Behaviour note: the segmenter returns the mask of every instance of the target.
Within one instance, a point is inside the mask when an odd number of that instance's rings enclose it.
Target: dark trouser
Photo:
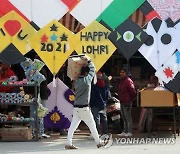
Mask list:
[[[97,130],[99,131],[100,129],[100,124],[102,124],[102,134],[107,134],[108,132],[108,125],[107,118],[106,109],[102,110],[99,110],[98,108],[92,107],[94,108],[91,108],[92,113],[95,121]]]
[[[121,115],[123,122],[124,126],[123,127],[123,132],[128,133],[126,132],[132,133],[132,117],[131,113],[132,109],[132,102],[129,104],[121,104]]]

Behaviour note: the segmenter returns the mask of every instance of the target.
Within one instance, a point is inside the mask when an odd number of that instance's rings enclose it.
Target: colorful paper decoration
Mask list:
[[[144,56],[155,69],[156,70],[158,70],[168,59],[168,58],[172,56],[172,55],[175,51],[178,45],[179,43],[180,45],[180,40],[178,39],[180,35],[180,31],[172,27],[167,27],[167,23],[157,18],[155,18],[147,24],[145,28],[144,26],[144,31],[149,35],[149,39],[139,48],[139,52]]]
[[[116,49],[116,48],[111,42],[108,38],[110,31],[102,25],[96,21],[95,21],[86,27],[74,36],[71,41],[72,42],[74,43],[74,47],[77,53],[79,54],[83,54],[87,55],[91,58],[94,63],[96,67],[96,71],[98,71],[110,57],[114,52]]]
[[[30,84],[31,81],[35,81],[39,86],[41,82],[46,80],[45,76],[43,75],[39,72],[45,64],[39,60],[37,59],[35,59],[35,61],[30,60],[32,59],[26,58],[26,61],[20,63],[20,64],[23,69],[25,73],[26,78]]]
[[[148,1],[151,5],[157,12],[163,20],[165,20],[170,17],[174,22],[178,20],[179,18],[180,20],[180,1],[178,0],[148,0]]]
[[[40,71],[43,67],[45,64],[41,61],[38,59],[34,59],[33,64],[32,62],[32,67],[35,71],[36,70]]]
[[[27,72],[31,70],[32,70],[32,65],[33,61],[29,58],[25,58],[27,59],[23,62],[20,63],[22,64],[20,64],[24,71]]]
[[[38,71],[37,70],[34,74],[32,79],[39,85],[42,84],[40,83],[46,80],[45,76]]]
[[[69,13],[73,16],[81,23],[85,26],[89,25],[92,22],[108,7],[113,0],[81,0],[78,4],[78,5]]]
[[[73,92],[58,78],[56,78],[56,88],[53,87],[53,83],[51,82],[48,86],[51,92],[51,94],[48,99],[46,107],[48,108],[48,114],[45,116],[44,121],[45,128],[54,129],[58,129],[56,130],[67,128],[69,128],[72,118],[73,110],[73,105],[75,97]]]
[[[128,19],[124,22],[113,31],[109,36],[109,38],[117,48],[123,55],[128,61],[130,58],[140,47],[148,38],[147,32],[146,34],[138,25],[137,25],[130,19]]]
[[[54,75],[57,73],[68,57],[73,51],[73,47],[72,49],[70,42],[69,44],[69,39],[72,37],[73,33],[71,32],[56,20],[54,20],[37,32],[30,40],[31,49],[32,47],[37,53],[42,60],[47,66],[53,75]]]
[[[1,51],[11,43],[24,55],[25,54],[30,50],[28,47],[27,42],[28,44],[27,40],[36,32],[34,28],[25,20],[18,14],[16,12],[12,11],[0,18],[0,41],[1,39],[0,51]]]
[[[58,0],[20,0],[22,1],[16,0],[9,0],[12,4],[26,16],[29,20],[34,22],[35,24],[41,28],[43,27],[53,20],[58,20],[62,18],[68,11],[68,8],[62,1]]]
[[[156,71],[155,75],[161,80],[165,82],[165,86],[172,91],[176,93],[180,93],[180,87],[176,85],[180,85],[180,52],[178,51],[176,51],[173,55],[173,56],[169,58],[163,66]]]
[[[113,29],[114,29],[122,23],[142,4],[146,0],[133,0],[135,1],[129,0],[125,0],[127,1],[121,0],[114,0],[108,7],[108,8],[101,13],[97,19],[97,21],[101,21],[102,20]]]

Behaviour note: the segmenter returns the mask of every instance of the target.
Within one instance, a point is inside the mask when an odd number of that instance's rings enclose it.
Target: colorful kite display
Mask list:
[[[77,53],[79,54],[83,54],[87,55],[91,58],[94,63],[96,67],[96,71],[98,71],[110,57],[114,52],[116,49],[116,48],[111,42],[108,38],[110,31],[106,28],[96,21],[95,21],[86,27],[74,36],[71,41],[72,42],[74,43],[74,47]]]
[[[130,59],[130,58],[140,47],[148,38],[148,35],[137,25],[130,19],[128,19],[119,26],[112,32],[110,33],[109,38],[117,48],[119,50],[120,50],[124,57],[128,60]]]
[[[81,0],[77,6],[69,13],[73,16],[81,23],[85,26],[89,25],[92,22],[108,7],[113,0]]]
[[[155,74],[159,79],[165,82],[165,86],[172,91],[178,93],[180,93],[180,87],[176,85],[179,85],[180,83],[180,52],[178,51],[176,51],[171,58],[169,58],[165,64],[159,69],[157,71]]]
[[[108,8],[101,13],[97,19],[97,21],[101,21],[102,20],[113,29],[114,29],[126,20],[131,14],[145,2],[145,0],[125,0],[127,1],[121,0],[114,0],[108,7]]]
[[[55,20],[54,20],[51,22],[43,28],[41,29],[29,40],[31,48],[33,48],[39,56],[47,66],[51,72],[54,76],[58,72],[61,67],[65,62],[69,55],[73,52],[73,47],[72,49],[70,42],[69,44],[69,40],[73,35],[74,34],[57,21]]]
[[[145,32],[149,35],[149,39],[139,48],[139,52],[144,56],[155,69],[156,70],[158,70],[168,59],[168,58],[172,56],[172,55],[175,51],[178,45],[179,43],[180,45],[180,40],[178,39],[180,35],[180,31],[176,29],[173,27],[167,27],[167,23],[166,22],[161,20],[158,18],[154,18],[153,20],[148,23],[144,29]]]
[[[35,24],[41,28],[43,27],[53,20],[58,20],[62,18],[68,11],[69,10],[67,6],[60,0],[19,0],[9,0],[12,4],[26,16],[29,20],[34,22]]]
[[[170,17],[174,22],[180,19],[180,1],[178,0],[147,0],[151,5],[157,12],[163,20],[165,20]]]
[[[52,129],[57,129],[57,130],[69,128],[71,120],[72,120],[73,109],[73,105],[75,97],[73,92],[58,78],[56,78],[56,88],[53,87],[53,83],[51,82],[48,86],[49,90],[50,88],[51,93],[47,101],[47,105],[46,106],[48,109],[48,113],[45,117],[44,120],[45,128]]]

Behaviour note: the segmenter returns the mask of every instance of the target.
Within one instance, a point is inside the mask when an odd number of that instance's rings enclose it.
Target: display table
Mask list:
[[[159,88],[147,88],[140,91],[140,106],[143,107],[174,107],[177,103],[177,101],[175,93],[171,92],[168,90],[163,89]]]
[[[154,121],[155,121],[155,117],[161,115],[169,115],[173,117],[173,122],[170,123],[166,122],[166,124],[173,125],[173,132],[175,139],[176,137],[176,119],[178,118],[178,114],[176,114],[177,102],[177,98],[175,93],[168,91],[170,90],[165,90],[165,89],[161,87],[158,87],[154,88],[147,88],[139,91],[138,94],[138,99],[137,99],[140,106],[140,107],[144,107],[148,109],[147,123],[148,125],[148,137],[150,134],[150,126],[152,123],[152,130],[154,130],[154,126],[158,126],[158,123],[155,124]],[[178,125],[178,136],[179,134],[179,123]],[[159,125],[161,124],[159,121]],[[162,112],[159,112],[160,111]]]

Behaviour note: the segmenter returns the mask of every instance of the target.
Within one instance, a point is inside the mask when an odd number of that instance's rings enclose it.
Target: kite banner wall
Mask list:
[[[102,20],[113,29],[114,29],[126,20],[133,12],[145,2],[145,0],[114,0],[108,7],[107,9],[102,12],[97,19],[97,21],[101,21]]]
[[[96,71],[98,71],[110,57],[114,52],[116,49],[116,48],[111,42],[108,38],[110,31],[106,28],[96,21],[95,21],[86,27],[74,36],[71,41],[73,44],[75,49],[78,54],[83,54],[87,55],[91,58],[94,63],[96,67]]]
[[[14,11],[12,11],[0,18],[0,41],[1,39],[0,49],[1,51],[11,43],[24,55],[25,54],[29,51],[28,44],[27,40],[31,37],[33,36],[36,31],[35,30],[27,21]]]
[[[69,38],[71,38],[73,34],[73,33],[63,26],[62,24],[55,20],[54,20],[51,22],[43,28],[41,29],[29,40],[31,48],[33,48],[39,56],[42,59],[53,75],[54,75],[58,72],[61,67],[65,62],[70,54],[73,52],[73,48],[72,48],[70,43],[69,42]]]
[[[53,87],[53,83],[51,82],[48,86],[49,90],[50,88],[51,93],[47,101],[46,106],[48,109],[48,114],[45,116],[44,121],[45,128],[52,129],[57,129],[57,130],[69,128],[72,119],[73,109],[73,105],[75,97],[73,92],[58,78],[56,78],[56,88]]]

